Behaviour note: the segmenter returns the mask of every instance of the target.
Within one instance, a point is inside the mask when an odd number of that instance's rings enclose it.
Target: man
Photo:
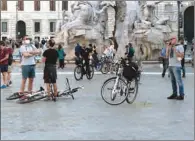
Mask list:
[[[185,55],[187,47],[187,41],[185,40],[186,41],[182,41],[181,44],[183,45],[184,49],[184,56],[182,60],[181,59],[182,72],[183,73],[182,77],[185,78]]]
[[[160,57],[162,58],[163,68],[162,77],[164,78],[167,68],[168,70],[168,66],[169,62],[168,64],[168,58],[166,58],[166,47],[162,48],[162,49],[160,53]],[[170,45],[169,44],[169,42],[166,42],[166,46]]]
[[[84,44],[83,43],[80,54],[83,59],[85,62],[85,63],[83,67],[84,75],[86,73],[84,69],[85,66],[87,71],[88,69],[89,71],[89,67],[90,57],[89,56],[92,51],[92,47],[91,49],[92,45],[90,43],[89,46],[91,48],[86,48],[86,45]]]
[[[183,59],[184,55],[184,49],[182,44],[183,40],[184,39],[179,39],[179,43],[177,46],[176,43],[177,42],[176,38],[172,38],[170,42],[170,46],[167,47],[167,49],[166,54],[168,58],[169,56],[169,70],[171,78],[173,92],[171,96],[168,97],[168,99],[171,99],[184,100],[184,87],[183,82],[181,76],[181,60]],[[179,97],[177,94],[177,83],[179,87]]]
[[[135,51],[131,43],[129,43],[126,47],[126,53],[125,53],[127,56],[130,62],[131,60],[132,62],[132,59],[134,55]]]
[[[1,88],[1,89],[5,89],[7,86],[7,78],[8,64],[9,53],[7,51],[5,46],[5,42],[1,41],[0,42],[0,71],[3,76],[3,82]]]
[[[80,56],[81,51],[81,47],[78,42],[75,48],[75,55],[78,59]]]
[[[35,47],[35,46],[30,44],[30,38],[27,37],[29,36],[25,36],[23,39],[23,44],[20,49],[20,52],[22,57],[21,61],[22,73],[22,80],[21,85],[20,92],[24,92],[26,81],[28,78],[29,80],[28,87],[28,91],[32,91],[33,87],[33,82],[35,75],[35,66],[36,62],[35,59],[35,55],[40,55],[41,53],[42,52]]]
[[[11,77],[11,73],[12,69],[11,65],[12,67],[13,57],[13,49],[11,47],[7,46],[7,50],[9,55],[8,62],[8,67],[7,80],[7,86],[10,86],[12,84]]]

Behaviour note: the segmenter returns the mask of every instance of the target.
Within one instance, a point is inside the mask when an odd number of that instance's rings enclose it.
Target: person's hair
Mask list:
[[[89,44],[89,47],[92,47],[92,44]]]
[[[127,44],[131,47],[132,47],[132,43]]]
[[[62,45],[60,44],[59,43],[58,50],[62,49]]]
[[[94,48],[96,48],[95,44],[93,47]]]
[[[5,46],[5,42],[4,41],[0,41],[0,46]]]
[[[126,45],[125,48],[128,48],[128,45]]]
[[[28,35],[24,35],[22,38],[23,41],[25,37],[28,37]]]
[[[50,39],[48,42],[48,43],[50,47],[54,47],[55,43],[55,42]]]

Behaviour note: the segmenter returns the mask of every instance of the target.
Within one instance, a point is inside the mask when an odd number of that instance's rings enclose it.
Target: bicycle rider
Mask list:
[[[89,47],[86,47],[86,44],[83,44],[81,50],[80,54],[81,58],[86,62],[83,64],[82,70],[83,68],[83,74],[86,74],[86,71],[84,70],[89,70],[90,55],[91,52],[92,54],[93,49],[92,48],[92,44],[89,44]],[[84,69],[85,68],[87,69]]]

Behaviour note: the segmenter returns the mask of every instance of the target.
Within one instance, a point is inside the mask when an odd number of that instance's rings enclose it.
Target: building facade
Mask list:
[[[36,0],[27,1],[21,0],[11,1],[5,0],[1,0],[1,39],[10,38],[14,39],[17,38],[15,37],[20,38],[24,35],[29,35],[32,39],[39,38],[37,39],[45,38],[49,38],[54,36],[58,22],[62,20],[62,11],[64,10],[69,11],[70,9],[70,1],[60,1],[50,0],[46,1]]]

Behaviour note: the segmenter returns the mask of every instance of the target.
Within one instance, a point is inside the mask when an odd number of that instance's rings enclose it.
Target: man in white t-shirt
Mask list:
[[[28,91],[32,91],[33,87],[33,82],[35,75],[35,67],[36,63],[35,58],[36,55],[40,55],[41,53],[41,51],[37,49],[34,45],[30,44],[30,39],[26,35],[23,39],[23,44],[20,48],[21,58],[22,56],[21,60],[22,74],[22,81],[21,85],[20,92],[24,92],[26,81],[28,78],[29,80],[28,87]]]

